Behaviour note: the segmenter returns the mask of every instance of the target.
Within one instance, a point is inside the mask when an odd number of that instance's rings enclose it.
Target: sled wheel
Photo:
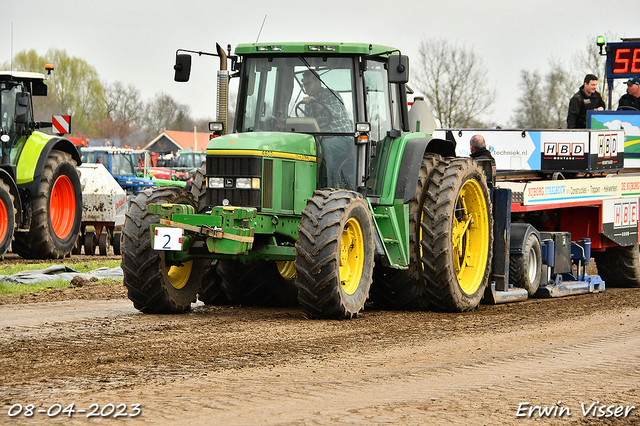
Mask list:
[[[0,260],[4,257],[5,253],[10,249],[12,240],[14,236],[15,222],[15,211],[13,203],[14,200],[9,188],[4,182],[0,181]]]
[[[374,259],[373,221],[367,204],[360,195],[351,191],[326,189],[319,191],[315,191],[313,197],[308,200],[299,228],[299,235],[296,245],[297,254],[295,264],[297,272],[296,281],[298,288],[298,297],[304,311],[310,318],[353,318],[363,309],[371,287]]]
[[[425,283],[422,276],[421,249],[420,251],[422,206],[426,197],[426,191],[433,171],[442,157],[436,154],[426,153],[423,157],[417,183],[416,196],[408,202],[409,208],[409,267],[405,270],[397,269],[376,264],[374,271],[373,281],[370,298],[375,308],[399,310],[421,310],[429,308],[429,303],[425,288]]]
[[[136,309],[146,313],[180,313],[190,310],[192,302],[195,302],[203,278],[204,266],[207,260],[197,259],[181,262],[169,262],[165,251],[157,251],[153,249],[149,225],[159,223],[160,216],[149,213],[148,208],[150,204],[194,204],[192,199],[184,188],[169,186],[162,186],[141,191],[131,202],[124,225],[122,247],[122,267],[124,274],[124,284],[128,290],[128,296]]]
[[[442,161],[435,170],[429,186],[423,208],[421,244],[425,280],[431,303],[438,309],[446,311],[468,311],[477,307],[483,295],[489,278],[492,254],[491,249],[493,243],[491,205],[485,176],[481,168],[471,159],[458,158]]]
[[[113,239],[112,243],[114,254],[115,256],[121,255],[121,245],[122,233],[119,231],[115,231],[113,234]]]
[[[101,256],[105,256],[108,254],[109,242],[109,238],[108,233],[104,232],[100,234],[98,242],[99,252]]]
[[[540,242],[535,234],[529,234],[523,253],[511,253],[509,264],[509,281],[516,287],[527,290],[529,297],[533,296],[538,289],[541,277],[542,263],[542,255]]]
[[[52,150],[46,160],[37,189],[31,200],[31,224],[29,232],[16,234],[15,251],[25,258],[62,258],[68,255],[74,247],[81,224],[82,214],[82,197],[79,173],[76,169],[76,163],[68,153],[56,150]]]
[[[84,249],[85,255],[94,255],[95,253],[95,232],[89,230],[85,232],[84,245]]]

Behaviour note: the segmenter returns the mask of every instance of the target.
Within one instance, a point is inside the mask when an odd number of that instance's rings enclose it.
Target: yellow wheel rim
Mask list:
[[[295,266],[294,261],[275,261],[279,272],[284,279],[288,281],[293,279],[296,275],[296,270]]]
[[[172,286],[176,289],[182,289],[187,283],[191,275],[193,261],[184,262],[182,266],[178,266],[174,265],[169,267],[167,270],[167,275]]]
[[[489,221],[486,200],[480,183],[471,179],[465,182],[458,195],[454,214],[452,235],[453,251],[453,260],[459,285],[463,292],[470,295],[475,293],[480,286],[485,275],[489,250]]]
[[[355,293],[359,285],[363,271],[364,257],[364,243],[362,230],[358,221],[354,218],[350,218],[346,223],[342,233],[340,249],[340,258],[339,273],[343,291],[349,295]]]

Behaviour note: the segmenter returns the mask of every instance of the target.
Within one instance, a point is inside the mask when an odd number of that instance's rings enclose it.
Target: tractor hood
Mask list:
[[[266,157],[277,156],[282,156],[274,154],[290,154],[292,159],[297,156],[312,157],[316,157],[316,143],[314,137],[308,134],[275,132],[250,132],[244,133],[231,134],[212,139],[207,146],[207,155],[249,155],[253,156],[258,155]]]

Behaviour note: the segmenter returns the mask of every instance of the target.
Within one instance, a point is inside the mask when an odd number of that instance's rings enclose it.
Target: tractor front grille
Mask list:
[[[242,189],[236,187],[236,178],[262,178],[262,157],[240,156],[222,156],[208,155],[206,159],[206,172],[208,178],[212,177],[223,178],[225,188],[213,188],[207,187],[206,193],[207,205],[214,206],[220,206],[227,205],[241,207],[256,207],[260,212],[261,208],[262,193],[261,189]]]

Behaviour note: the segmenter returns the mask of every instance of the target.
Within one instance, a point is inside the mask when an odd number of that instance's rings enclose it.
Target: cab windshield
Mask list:
[[[337,57],[299,56],[283,57],[274,55],[269,57],[247,57],[244,69],[245,76],[242,80],[245,85],[243,89],[244,97],[243,108],[238,127],[240,132],[267,131],[282,131],[315,134],[352,134],[354,130],[354,120],[353,59],[346,57]]]

